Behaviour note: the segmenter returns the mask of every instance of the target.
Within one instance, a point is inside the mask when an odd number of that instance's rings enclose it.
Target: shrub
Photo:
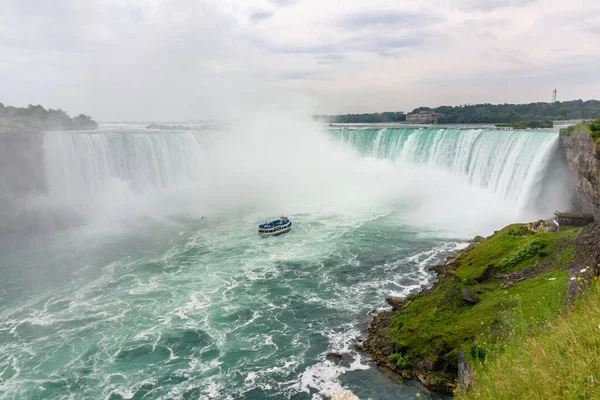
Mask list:
[[[539,254],[541,249],[546,246],[546,242],[540,238],[536,238],[528,242],[524,245],[501,260],[497,265],[502,269],[511,269],[515,267],[520,263],[525,260],[533,257]]]
[[[588,125],[588,127],[591,136],[595,141],[599,141],[600,139],[600,118]]]
[[[394,353],[389,356],[388,359],[395,364],[398,368],[402,369],[406,369],[411,367],[412,364],[410,360],[407,358],[398,353]]]

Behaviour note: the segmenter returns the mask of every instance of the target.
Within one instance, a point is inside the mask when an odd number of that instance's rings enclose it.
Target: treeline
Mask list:
[[[375,113],[336,115],[319,115],[313,116],[313,119],[319,122],[332,123],[385,123],[402,122],[406,120],[406,115],[402,112],[384,112],[382,113]]]
[[[544,119],[542,120],[532,120],[518,121],[506,123],[501,123],[495,125],[498,127],[508,127],[516,129],[539,128],[550,128],[554,127],[552,119]]]
[[[559,120],[584,119],[595,119],[600,117],[600,101],[596,100],[575,100],[562,102],[546,103],[541,102],[526,104],[484,104],[453,106],[442,106],[435,108],[436,112],[445,115],[437,122],[442,123],[510,123],[522,121]],[[403,112],[387,112],[385,113],[337,115],[318,115],[313,118],[319,122],[337,123],[368,123],[401,122],[407,118]],[[422,111],[435,110],[429,107],[420,107],[413,110],[412,114]]]
[[[26,108],[21,108],[9,106],[0,103],[0,127],[24,129],[49,130],[66,130],[93,129],[97,128],[97,123],[89,116],[81,114],[73,118],[69,117],[67,113],[60,109],[56,110],[50,109],[47,110],[40,105],[30,105]]]

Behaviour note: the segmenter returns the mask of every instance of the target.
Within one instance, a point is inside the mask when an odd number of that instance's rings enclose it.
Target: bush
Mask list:
[[[520,263],[525,260],[533,257],[539,254],[541,249],[546,246],[546,242],[540,238],[536,238],[528,242],[524,245],[501,260],[497,265],[502,269],[511,269],[515,267]]]
[[[591,136],[595,141],[599,141],[600,139],[600,118],[588,125],[588,127]]]
[[[508,235],[515,236],[521,236],[529,234],[530,234],[534,233],[529,231],[524,227],[526,226],[521,226],[517,228],[513,228],[508,231]]]
[[[398,353],[394,353],[389,356],[388,359],[395,364],[398,368],[402,369],[406,369],[410,368],[412,364],[410,360],[407,358]]]
[[[577,123],[579,124],[572,125],[565,128],[561,128],[560,130],[560,134],[563,135],[569,136],[573,134],[574,132],[582,130],[588,130],[587,126],[580,124],[582,123]]]
[[[470,355],[471,359],[477,361],[482,362],[485,360],[486,352],[484,349],[474,344],[471,344],[469,348],[468,353]]]

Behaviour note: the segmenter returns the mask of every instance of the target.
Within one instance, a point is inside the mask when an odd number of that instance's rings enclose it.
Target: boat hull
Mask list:
[[[290,225],[278,231],[272,232],[267,232],[269,233],[264,232],[260,232],[257,234],[261,237],[265,237],[276,236],[289,232],[291,229],[291,223]]]

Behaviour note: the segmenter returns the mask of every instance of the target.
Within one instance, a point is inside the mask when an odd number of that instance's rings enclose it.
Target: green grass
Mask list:
[[[515,333],[511,340],[502,346],[488,347],[486,353],[486,361],[475,363],[475,380],[473,388],[459,397],[468,399],[600,399],[600,286],[596,280],[590,291],[580,298],[574,309],[566,312],[562,318],[557,318],[536,331],[536,335],[531,336],[531,332],[524,331]]]
[[[560,261],[568,263],[574,254],[567,246],[559,246],[564,240],[574,238],[582,230],[568,228],[555,233],[524,234],[519,225],[512,225],[503,229],[456,260],[457,269],[447,278],[441,280],[434,290],[429,293],[413,297],[412,303],[394,318],[387,332],[399,355],[413,362],[426,358],[446,367],[449,371],[455,368],[461,346],[482,346],[502,340],[517,328],[530,330],[558,314],[565,299],[567,274],[558,267]],[[492,278],[494,274],[520,270],[532,267],[541,260],[548,265],[543,275],[522,281],[507,289],[500,287],[505,281]],[[462,297],[462,288],[467,288],[477,295],[478,300],[476,304],[467,303]]]

